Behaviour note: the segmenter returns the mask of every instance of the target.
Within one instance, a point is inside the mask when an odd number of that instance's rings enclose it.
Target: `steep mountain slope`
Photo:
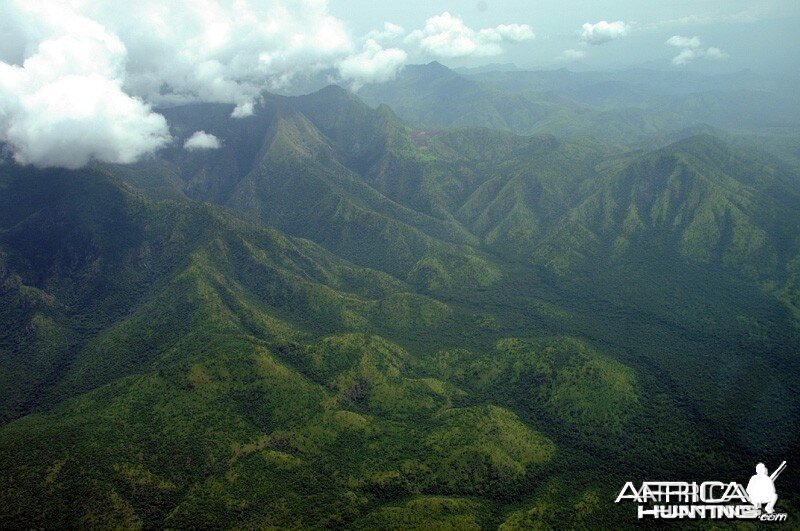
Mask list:
[[[176,294],[199,283],[198,275],[225,293],[229,304],[240,305],[256,300],[261,307],[281,316],[289,316],[304,328],[318,332],[369,323],[375,316],[382,326],[402,327],[428,314],[434,321],[450,313],[438,303],[405,293],[404,284],[384,274],[352,266],[307,241],[289,239],[275,231],[245,224],[207,205],[185,202],[151,203],[106,175],[95,173],[79,176],[54,172],[14,172],[3,176],[4,196],[1,240],[3,247],[4,310],[10,318],[5,345],[15,348],[14,341],[32,342],[30,348],[41,355],[48,351],[37,348],[37,342],[56,335],[55,347],[67,349],[39,371],[48,380],[58,379],[64,369],[89,376],[93,382],[73,385],[82,388],[97,386],[147,363],[150,358],[134,359],[154,346],[170,344],[186,333],[191,323],[154,318],[162,311],[175,320],[192,310],[194,302],[178,306]],[[18,368],[4,374],[27,370],[28,357],[2,358]],[[3,389],[10,401],[16,384],[26,381],[9,378]],[[395,305],[410,305],[416,312],[393,314]],[[22,405],[33,398],[25,393],[17,399]],[[82,343],[80,338],[92,337],[103,331],[92,343]],[[60,339],[59,326],[71,333]],[[126,337],[128,352],[117,336]],[[76,344],[64,343],[73,333]],[[32,394],[41,396],[44,390],[37,387]],[[67,373],[66,380],[80,379]]]
[[[229,106],[217,106],[207,114],[205,105],[167,110],[176,136],[186,137],[199,127],[224,139],[222,149],[207,152],[165,151],[160,161],[143,163],[132,169],[120,167],[108,168],[132,184],[148,188],[155,197],[163,197],[161,190],[174,184],[146,180],[139,174],[152,175],[152,167],[170,168],[169,175],[179,175],[183,184],[175,193],[227,206],[254,222],[266,223],[293,235],[310,238],[342,256],[361,265],[382,270],[415,285],[433,289],[456,282],[491,284],[499,275],[498,266],[468,246],[478,241],[444,210],[421,207],[422,198],[415,203],[413,196],[419,193],[420,164],[406,127],[386,108],[373,110],[342,89],[332,86],[301,99],[266,96],[256,115],[242,120],[228,118]],[[445,276],[426,264],[447,262],[453,269]],[[203,119],[184,120],[184,116],[204,115]]]
[[[710,136],[698,136],[674,144],[666,148],[618,163],[607,165],[598,178],[587,184],[581,204],[566,214],[545,240],[537,255],[562,266],[581,256],[594,258],[601,252],[613,257],[625,254],[628,246],[633,243],[681,256],[692,261],[713,262],[755,277],[763,278],[781,276],[783,265],[799,252],[794,236],[800,223],[800,189],[789,174],[761,164]],[[561,234],[586,234],[584,239],[572,245],[562,238]]]
[[[349,509],[335,507],[341,502],[359,507],[369,500],[347,498],[345,487],[313,486],[322,470],[336,471],[337,461],[324,465],[332,454],[360,451],[354,441],[374,439],[375,430],[386,438],[398,430],[388,419],[427,418],[450,403],[452,389],[440,381],[412,378],[415,362],[402,348],[383,339],[354,331],[390,329],[402,335],[424,328],[442,341],[454,313],[443,304],[401,291],[404,285],[388,276],[352,266],[310,243],[237,221],[206,205],[173,202],[151,203],[105,175],[15,170],[3,176],[4,199],[15,198],[16,207],[5,203],[2,237],[4,280],[3,315],[10,317],[2,345],[3,375],[14,376],[4,383],[4,413],[12,418],[34,407],[51,411],[9,424],[0,437],[3,459],[3,522],[101,526],[163,523],[182,526],[213,522],[228,526],[240,518],[242,507],[205,514],[196,503],[226,506],[240,488],[251,492],[245,497],[263,508],[250,515],[263,526],[276,515],[270,503],[286,503],[286,497],[318,491],[325,512],[308,513],[304,504],[283,515],[282,526],[302,518],[345,518]],[[549,460],[553,444],[504,412],[496,427],[530,432],[532,453],[519,458],[523,467]],[[266,486],[254,493],[249,484],[266,480],[264,465],[276,472],[299,467],[296,486]],[[359,473],[368,486],[377,463],[368,459]],[[39,474],[47,474],[44,490],[31,489]],[[30,246],[44,232],[50,247]],[[314,339],[333,330],[355,332]],[[456,424],[467,429],[476,419],[467,418]],[[215,493],[222,484],[231,486],[231,493]],[[405,438],[415,430],[410,424],[401,430]],[[381,459],[399,459],[398,450]],[[194,482],[205,475],[205,488]],[[243,474],[240,484],[230,478]]]
[[[300,114],[278,121],[273,138],[258,167],[239,184],[227,204],[238,211],[293,234],[313,239],[340,255],[369,267],[380,269],[413,283],[420,282],[415,276],[422,260],[445,260],[453,266],[453,278],[469,282],[488,283],[497,275],[496,267],[464,245],[472,241],[472,237],[452,221],[440,220],[398,204],[379,193],[338,161],[307,119]]]
[[[402,290],[405,286],[387,275],[354,267],[310,243],[236,220],[210,206],[186,201],[150,202],[112,177],[96,172],[39,172],[13,168],[2,177],[6,201],[0,243],[5,258],[3,312],[12,319],[1,346],[4,373],[16,376],[4,390],[13,407],[3,411],[12,418],[38,410],[0,428],[3,525],[178,526],[214,525],[309,526],[351,523],[387,502],[416,494],[458,496],[520,496],[554,459],[554,441],[506,408],[470,400],[453,384],[435,377],[433,368],[397,344],[373,333],[379,331],[402,338],[423,333],[439,348],[448,346],[448,331],[460,326],[458,309]],[[487,520],[482,504],[469,505],[468,517]],[[48,315],[63,328],[65,335],[48,333]],[[53,235],[44,249],[28,244],[44,234]],[[54,353],[38,365],[27,364],[34,355]],[[34,378],[35,388],[13,385]],[[457,347],[465,336],[459,333],[449,344]],[[36,337],[26,351],[27,335]]]

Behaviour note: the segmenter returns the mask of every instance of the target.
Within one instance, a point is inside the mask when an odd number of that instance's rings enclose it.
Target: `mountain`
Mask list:
[[[403,119],[422,126],[437,128],[462,127],[487,127],[506,130],[520,134],[546,133],[569,137],[592,136],[600,139],[627,144],[644,140],[651,136],[705,124],[717,127],[760,132],[797,131],[800,121],[797,107],[786,93],[760,81],[750,71],[729,75],[677,75],[673,72],[633,69],[617,72],[574,72],[564,69],[549,71],[496,71],[461,75],[436,62],[425,65],[406,66],[397,79],[382,84],[368,85],[359,90],[359,95],[371,105],[388,104]]]
[[[775,90],[775,85],[752,71],[746,70],[728,74],[711,74],[695,71],[681,71],[679,75],[674,71],[637,67],[607,71],[584,71],[578,72],[563,68],[553,70],[513,71],[497,69],[493,71],[469,73],[469,77],[500,91],[512,93],[519,92],[553,90],[580,101],[601,101],[609,97],[620,103],[625,102],[632,103],[636,100],[626,99],[632,96],[640,97],[648,94],[664,96],[728,90]],[[603,87],[616,88],[621,92],[603,91]]]
[[[512,336],[532,330],[571,330],[572,335],[599,334],[603,342],[624,345],[616,333],[599,332],[595,326],[571,328],[564,323],[571,310],[591,324],[599,320],[590,309],[597,305],[618,305],[620,313],[606,324],[616,329],[622,314],[634,342],[640,341],[630,314],[643,314],[642,322],[675,322],[669,335],[688,352],[703,352],[700,344],[717,342],[719,337],[736,338],[722,357],[747,359],[765,336],[775,337],[776,356],[789,361],[794,327],[789,323],[796,306],[794,261],[797,254],[797,173],[790,165],[769,163],[750,145],[738,148],[702,133],[655,150],[638,151],[591,139],[562,140],[545,134],[526,137],[486,129],[431,132],[407,127],[386,107],[371,109],[341,89],[332,87],[306,97],[275,99],[283,114],[273,122],[282,134],[265,136],[271,151],[260,167],[242,180],[233,199],[222,203],[256,222],[265,222],[314,241],[354,263],[386,272],[425,294],[481,312],[494,307],[499,314],[489,319]],[[681,365],[668,364],[657,341],[640,354],[671,374],[675,367],[694,367],[689,375],[675,374],[673,385],[714,386],[719,378],[706,376],[703,384],[697,381],[712,357],[690,357]],[[253,120],[272,121],[269,98]],[[724,415],[713,400],[703,414]],[[716,392],[718,401],[729,400],[732,395]],[[703,338],[689,345],[680,336]],[[771,371],[764,381],[781,377]],[[443,66],[430,66],[449,76]],[[521,318],[521,308],[534,314]],[[575,315],[572,325],[584,325]]]
[[[4,426],[1,433],[4,523],[104,526],[175,525],[329,525],[349,521],[399,495],[444,492],[454,496],[520,490],[553,459],[556,444],[505,407],[470,404],[453,384],[437,378],[427,362],[374,332],[382,328],[402,338],[426,331],[442,349],[450,327],[459,326],[458,312],[441,303],[404,291],[404,285],[390,277],[345,263],[313,244],[242,222],[206,204],[183,201],[151,202],[110,175],[97,172],[14,171],[3,176],[4,197],[17,200],[3,205],[4,313],[10,326],[3,339],[3,374],[14,375],[3,386],[10,419],[38,410]],[[595,352],[565,351],[560,362],[579,368],[601,358]],[[44,232],[50,234],[46,247],[31,246]],[[320,475],[339,478],[334,484],[318,482]],[[470,511],[487,512],[479,502]]]
[[[15,172],[3,176],[4,197],[16,200],[3,205],[3,316],[9,326],[2,337],[5,421],[32,410],[49,411],[10,423],[0,437],[4,457],[23,452],[23,460],[2,459],[4,489],[2,521],[126,526],[158,521],[182,526],[204,522],[194,503],[200,493],[192,478],[205,476],[209,466],[225,463],[219,479],[239,468],[239,459],[247,470],[265,455],[272,455],[277,471],[300,465],[312,473],[323,464],[307,453],[306,443],[322,444],[315,452],[322,461],[346,440],[369,441],[374,430],[398,430],[389,423],[383,428],[348,407],[401,419],[432,414],[449,402],[453,390],[441,381],[413,378],[416,363],[402,347],[365,331],[425,329],[443,339],[455,313],[444,304],[407,292],[403,284],[389,276],[345,263],[312,243],[239,221],[206,204],[168,201],[154,204],[106,173]],[[59,470],[43,492],[30,492],[28,479],[55,465]],[[295,489],[317,489],[298,476],[299,486],[261,491],[276,502]],[[295,437],[311,465],[278,450]],[[512,414],[500,411],[497,427],[526,431]],[[239,513],[234,507],[228,515],[216,514],[213,521],[232,523]],[[553,444],[531,431],[532,446]],[[241,446],[233,463],[224,457],[233,445]],[[334,502],[339,495],[322,488],[320,496]],[[266,430],[282,441],[274,444],[262,438]],[[80,504],[73,496],[76,483],[82,495]],[[41,442],[50,450],[28,451]],[[477,419],[452,420],[461,427]],[[315,433],[324,424],[329,434]]]
[[[491,63],[474,67],[467,67],[455,68],[452,70],[458,73],[467,75],[501,71],[516,71],[520,69],[513,63]]]
[[[780,264],[785,264],[800,251],[793,240],[794,230],[800,222],[800,190],[792,174],[762,164],[711,136],[699,135],[642,155],[627,155],[615,161],[606,160],[598,169],[599,151],[586,149],[586,145],[556,142],[539,152],[529,148],[524,156],[512,157],[527,164],[508,171],[513,179],[488,184],[459,209],[460,216],[475,233],[482,234],[487,242],[527,260],[542,261],[559,270],[582,262],[621,258],[628,254],[628,247],[637,242],[642,246],[635,254],[663,252],[683,257],[690,261],[713,262],[753,277],[768,277],[782,274]],[[538,164],[552,171],[533,171],[532,164]],[[493,214],[492,209],[506,213],[505,219]],[[486,219],[496,223],[484,226]],[[535,195],[537,204],[529,199]],[[547,217],[548,210],[556,215]]]
[[[97,173],[79,177],[38,171],[6,182],[7,197],[18,200],[14,206],[5,203],[3,273],[10,304],[5,308],[19,327],[9,327],[7,340],[17,338],[39,352],[39,340],[63,349],[37,371],[52,383],[60,384],[53,390],[37,386],[28,393],[14,390],[21,381],[11,377],[4,387],[7,404],[17,394],[21,405],[51,393],[63,397],[60,387],[93,388],[130,371],[150,360],[134,350],[171,343],[187,333],[188,322],[181,322],[211,290],[233,311],[251,313],[254,320],[265,308],[279,316],[293,315],[300,323],[315,330],[335,329],[348,319],[364,323],[378,315],[385,325],[395,320],[384,313],[394,304],[405,304],[421,312],[441,310],[441,305],[409,294],[403,283],[384,274],[353,266],[305,240],[293,240],[273,230],[248,225],[206,204],[187,202],[152,203],[107,174]],[[110,336],[94,346],[82,344],[82,338],[92,337],[108,326]],[[58,336],[61,328],[68,328],[74,343],[62,345]],[[17,371],[30,371],[25,356],[4,360],[22,364]],[[181,306],[175,291],[188,289],[192,297]],[[85,366],[76,372],[61,374],[67,365],[73,371],[77,365]],[[119,343],[117,335],[134,335]],[[128,353],[119,345],[126,344],[135,351]],[[150,322],[160,312],[167,312],[156,322]],[[256,299],[261,307],[249,307]],[[116,352],[107,358],[109,348]]]
[[[662,137],[653,145],[541,134],[526,136],[488,128],[443,130],[410,126],[385,105],[374,108],[333,85],[306,96],[264,95],[253,116],[233,120],[230,105],[192,104],[162,110],[177,142],[154,157],[129,166],[94,163],[81,171],[39,170],[6,162],[0,165],[0,426],[0,527],[274,527],[419,528],[631,527],[628,509],[609,502],[629,478],[745,478],[755,461],[778,462],[799,450],[800,392],[795,376],[800,368],[800,177],[789,140],[770,149],[742,137],[720,139],[710,127]],[[421,69],[435,81],[416,80],[415,97],[465,95],[492,106],[494,91],[434,63]],[[179,146],[198,129],[219,137],[221,148],[189,152]],[[781,503],[797,506],[798,479],[781,476]]]
[[[417,124],[442,128],[453,127],[486,127],[522,133],[534,132],[534,125],[565,109],[574,110],[574,104],[554,94],[506,94],[492,89],[468,77],[458,74],[437,62],[433,62],[426,65],[410,65],[405,67],[396,80],[381,84],[368,85],[359,90],[358,95],[368,103],[375,105],[383,103],[388,105],[404,119]]]

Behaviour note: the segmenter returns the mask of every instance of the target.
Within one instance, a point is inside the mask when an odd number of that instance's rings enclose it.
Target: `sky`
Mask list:
[[[0,0],[0,142],[18,163],[77,168],[92,160],[127,163],[174,142],[165,119],[156,111],[161,106],[197,101],[232,103],[232,118],[251,116],[262,90],[285,90],[305,75],[323,73],[329,80],[351,88],[392,80],[405,65],[437,60],[450,67],[470,67],[494,63],[513,63],[524,69],[611,69],[638,66],[661,69],[722,72],[751,69],[763,75],[796,73],[800,58],[800,2],[779,0],[657,1],[519,0],[421,1],[387,2],[356,0],[147,0],[128,2],[103,0]],[[201,130],[184,144],[185,149],[216,149],[220,142]]]
[[[447,12],[464,21],[467,26],[476,29],[511,23],[530,25],[536,39],[504,47],[503,53],[490,57],[461,56],[437,59],[449,66],[474,66],[490,63],[513,63],[524,69],[580,68],[603,69],[644,65],[651,68],[669,69],[676,50],[664,43],[673,35],[697,37],[704,46],[724,50],[724,61],[686,61],[683,66],[699,70],[731,71],[753,69],[768,74],[796,67],[800,62],[800,2],[793,0],[752,1],[746,0],[679,0],[663,1],[641,0],[511,0],[368,2],[343,0],[330,2],[330,12],[346,21],[355,34],[364,34],[382,22],[389,21],[409,30],[421,27],[431,15]],[[613,39],[593,43],[581,37],[584,23],[595,24],[600,21],[625,23],[627,31]],[[424,62],[430,56],[409,48],[411,62]]]

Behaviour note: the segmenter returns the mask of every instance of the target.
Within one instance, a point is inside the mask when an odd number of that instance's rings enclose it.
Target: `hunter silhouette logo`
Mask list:
[[[752,504],[758,509],[762,503],[766,505],[764,511],[769,514],[774,514],[774,507],[777,500],[777,494],[775,489],[774,482],[778,476],[786,467],[786,463],[784,460],[779,467],[774,471],[772,475],[767,475],[768,471],[766,466],[762,463],[758,463],[756,467],[756,474],[751,477],[746,490]]]
[[[775,487],[775,481],[787,466],[784,460],[770,476],[766,466],[762,463],[756,464],[756,474],[751,477],[746,488],[736,482],[706,481],[701,483],[695,482],[667,481],[644,481],[637,490],[633,482],[627,482],[620,492],[615,502],[629,500],[638,504],[637,511],[639,519],[647,518],[662,519],[755,519],[765,522],[775,522],[786,521],[787,513],[775,513],[775,507],[778,497]]]

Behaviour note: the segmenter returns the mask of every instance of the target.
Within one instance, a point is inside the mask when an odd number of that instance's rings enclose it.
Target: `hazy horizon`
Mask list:
[[[638,66],[659,69],[685,69],[719,72],[729,72],[749,69],[764,75],[792,73],[800,58],[800,41],[792,38],[800,21],[800,5],[795,2],[732,1],[674,2],[663,4],[619,0],[601,3],[578,1],[554,2],[494,1],[456,2],[450,1],[405,3],[402,7],[378,3],[358,3],[359,9],[353,9],[353,2],[330,2],[330,12],[345,21],[355,34],[365,34],[386,22],[396,24],[411,32],[423,27],[434,16],[447,12],[471,29],[478,30],[504,24],[528,24],[536,38],[504,46],[502,51],[489,57],[470,54],[453,57],[441,56],[411,47],[408,51],[410,63],[423,63],[436,59],[448,66],[467,67],[490,63],[513,63],[522,69],[584,68],[591,69],[617,69]],[[695,57],[676,66],[671,62],[681,51],[665,43],[675,35],[699,39],[699,48],[717,48],[724,53],[721,57]],[[591,24],[593,28],[602,21],[624,23],[624,32],[609,30],[603,38],[583,37],[583,24]]]

